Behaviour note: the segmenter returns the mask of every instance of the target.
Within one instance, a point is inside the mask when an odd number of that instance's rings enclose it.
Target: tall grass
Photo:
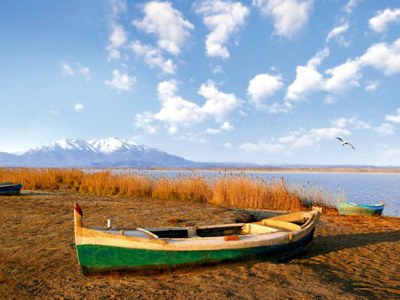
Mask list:
[[[237,175],[224,172],[215,178],[194,175],[173,177],[175,178],[163,177],[154,178],[148,175],[134,174],[116,174],[109,171],[90,172],[74,169],[46,169],[10,168],[8,169],[0,169],[0,181],[22,182],[25,190],[46,190],[69,189],[81,193],[98,195],[144,197],[165,200],[176,200],[209,202],[217,205],[244,208],[280,210],[301,210],[315,204],[326,206],[322,198],[315,198],[315,190],[288,187],[284,179],[265,180],[265,179],[249,177],[242,174]]]

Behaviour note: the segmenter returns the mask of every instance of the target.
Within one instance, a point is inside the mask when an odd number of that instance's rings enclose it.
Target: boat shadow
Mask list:
[[[320,236],[315,236],[310,246],[303,252],[294,257],[291,257],[283,262],[288,262],[296,258],[303,259],[307,259],[315,257],[315,256],[324,255],[341,250],[362,247],[379,243],[388,242],[400,242],[400,230],[395,231],[385,232],[365,233],[343,234],[338,235]]]

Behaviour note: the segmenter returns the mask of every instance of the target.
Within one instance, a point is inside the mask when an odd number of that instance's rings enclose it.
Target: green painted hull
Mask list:
[[[367,215],[371,216],[376,215],[381,215],[383,211],[384,207],[384,205],[356,205],[343,202],[339,202],[338,205],[338,210],[340,215]]]
[[[298,253],[308,246],[313,237],[314,229],[311,233],[298,241],[287,244],[249,248],[216,250],[188,251],[164,251],[158,250],[136,249],[118,247],[95,245],[77,245],[77,251],[79,263],[84,273],[111,271],[116,270],[126,270],[162,268],[171,268],[183,265],[188,265],[245,259],[258,257],[268,259],[278,259],[286,258]]]

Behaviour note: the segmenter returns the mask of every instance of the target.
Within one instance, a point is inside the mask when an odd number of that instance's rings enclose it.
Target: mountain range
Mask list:
[[[174,155],[169,154],[163,151],[143,145],[139,145],[129,141],[113,137],[104,139],[87,141],[80,139],[66,139],[18,154],[0,152],[0,166],[3,167],[126,167],[139,168],[162,167],[199,167],[202,163],[196,163]]]

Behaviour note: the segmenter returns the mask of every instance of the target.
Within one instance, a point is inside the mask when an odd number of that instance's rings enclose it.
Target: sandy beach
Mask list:
[[[200,225],[246,221],[254,217],[249,211],[213,206],[207,203],[164,201],[123,197],[111,197],[75,194],[68,191],[46,192],[25,191],[19,196],[1,197],[0,224],[0,299],[100,299],[104,298],[183,299],[400,299],[400,219],[388,217],[340,217],[336,215],[322,215],[316,230],[314,241],[306,251],[284,263],[268,261],[243,261],[206,266],[192,267],[152,274],[130,273],[84,276],[78,266],[75,250],[73,228],[73,204],[78,201],[83,211],[85,224],[89,226],[105,226],[107,218],[111,218],[116,227],[146,227]]]

